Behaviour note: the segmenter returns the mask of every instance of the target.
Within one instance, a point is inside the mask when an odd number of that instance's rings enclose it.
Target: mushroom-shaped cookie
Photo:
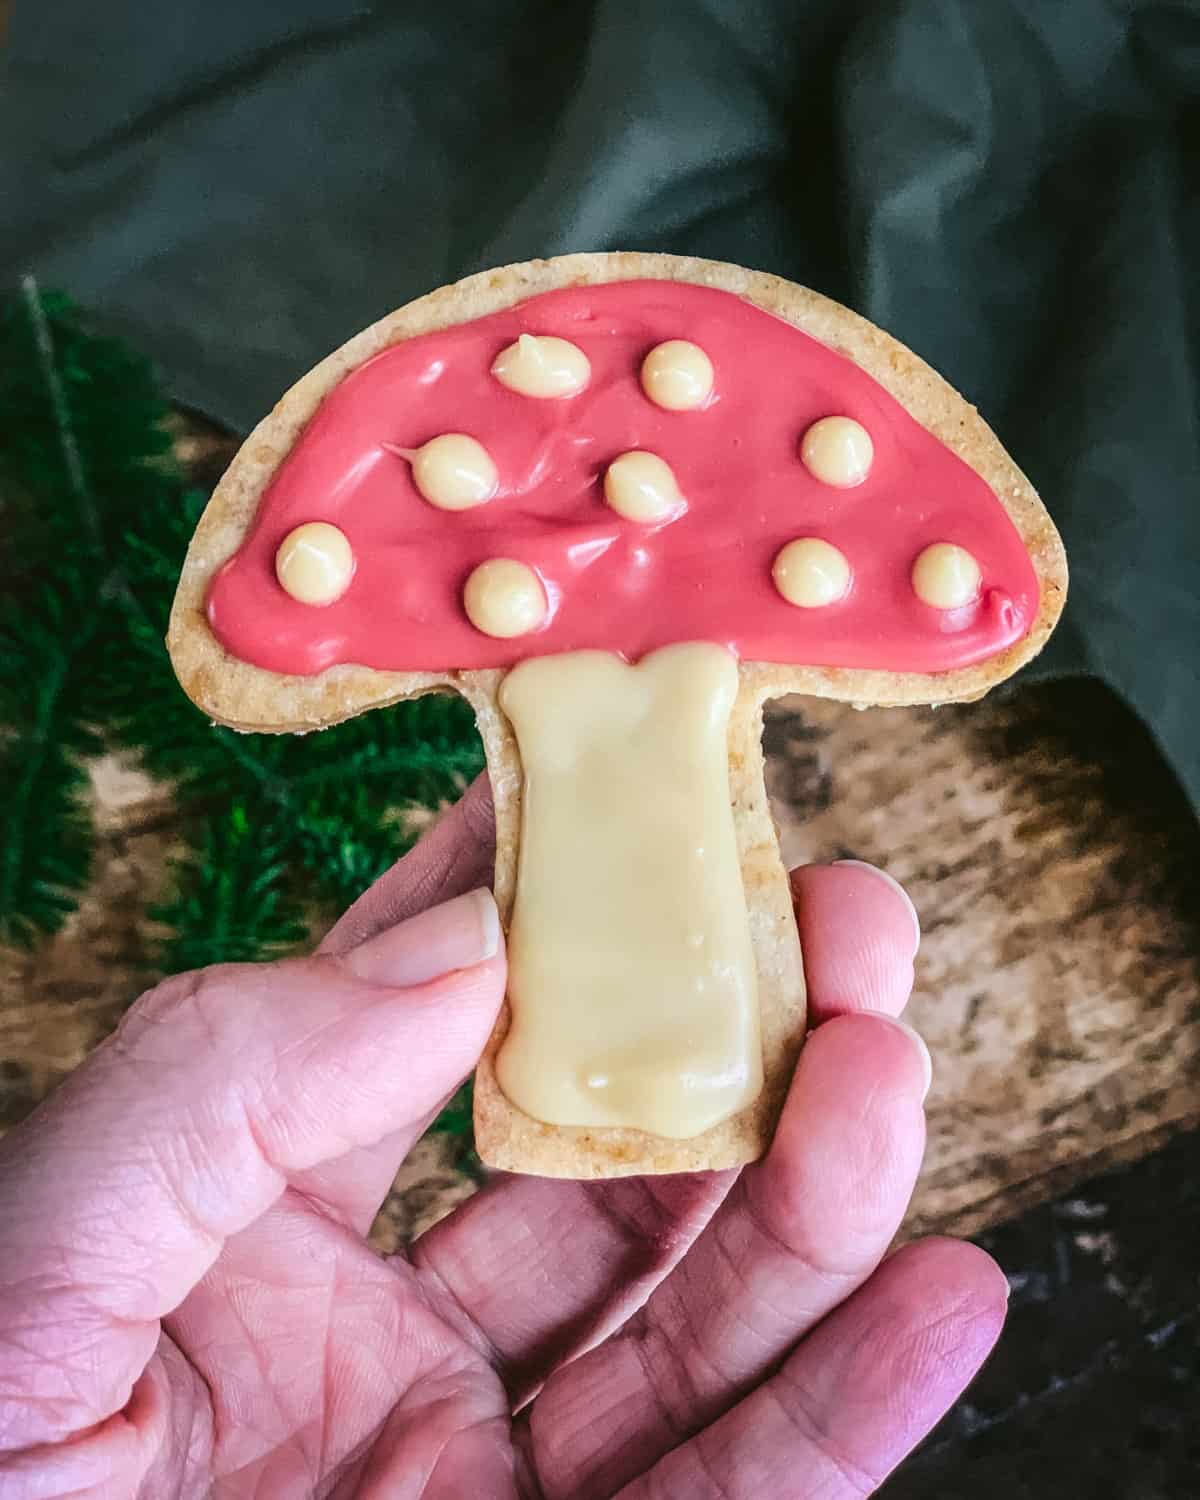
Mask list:
[[[243,729],[307,731],[433,689],[460,692],[476,707],[498,807],[497,897],[508,930],[509,998],[475,1082],[477,1147],[486,1162],[508,1169],[578,1177],[727,1166],[757,1157],[768,1143],[804,1030],[804,968],[763,781],[760,736],[763,701],[793,691],[879,706],[975,699],[1037,652],[1059,616],[1067,579],[1061,542],[1033,489],[971,407],[913,354],[851,312],[783,280],[712,262],[642,254],[578,255],[485,273],[415,302],[362,333],[300,381],[245,443],[202,518],[183,570],[168,642],[183,687],[212,718]]]

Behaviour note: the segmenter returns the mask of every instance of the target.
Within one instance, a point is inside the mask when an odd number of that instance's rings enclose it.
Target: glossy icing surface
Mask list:
[[[553,291],[486,318],[397,344],[358,368],[329,395],[267,488],[245,542],[214,579],[207,605],[214,634],[233,655],[277,672],[312,674],[338,662],[402,671],[508,666],[527,657],[588,648],[615,650],[632,660],[679,640],[710,640],[754,661],[934,672],[982,661],[1027,633],[1036,615],[1039,584],[1020,537],[990,488],[855,364],[787,323],[726,292],[672,282],[636,281]],[[514,639],[493,639],[473,628],[462,607],[463,584],[480,562],[499,556],[527,563],[543,580],[550,608],[542,627]],[[408,463],[389,448],[415,449],[442,433],[467,433],[484,446],[499,472],[495,497],[469,511],[442,512],[420,497]],[[356,559],[352,583],[332,604],[311,607],[289,597],[275,580],[275,550],[295,526],[330,521],[348,537]],[[566,338],[586,353],[591,377],[580,394],[549,400],[518,395],[494,379],[491,363],[524,332]],[[658,524],[626,520],[604,502],[604,471],[629,449],[654,453],[671,466],[687,507]],[[825,539],[845,555],[853,580],[844,598],[820,609],[798,609],[780,596],[771,567],[782,546],[801,536]],[[649,401],[639,380],[642,361],[654,346],[681,337],[705,350],[716,372],[712,395],[698,410],[668,411]],[[822,483],[803,465],[799,447],[809,426],[830,414],[852,417],[869,432],[875,455],[867,479],[849,490]],[[960,609],[938,610],[918,600],[911,583],[914,560],[935,542],[958,545],[976,558],[983,576],[978,596]]]
[[[512,1025],[496,1057],[496,1079],[509,1100],[538,1120],[558,1125],[634,1127],[677,1140],[692,1137],[745,1108],[762,1091],[763,1071],[757,977],[730,793],[728,749],[730,713],[738,690],[737,663],[727,651],[706,642],[669,646],[631,666],[608,652],[581,652],[525,661],[503,679],[498,699],[516,734],[524,782],[518,878],[507,950]]]

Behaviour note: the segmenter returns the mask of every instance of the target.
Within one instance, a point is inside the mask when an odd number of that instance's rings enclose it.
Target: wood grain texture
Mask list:
[[[821,702],[791,700],[767,718],[768,777],[788,863],[853,856],[878,863],[907,885],[922,917],[924,936],[909,1018],[926,1037],[934,1059],[926,1163],[906,1231],[975,1232],[1119,1160],[1140,1156],[1200,1117],[1200,918],[1193,883],[1200,833],[1176,783],[1138,721],[1098,683],[1064,682],[1026,689],[972,708],[862,714]]]

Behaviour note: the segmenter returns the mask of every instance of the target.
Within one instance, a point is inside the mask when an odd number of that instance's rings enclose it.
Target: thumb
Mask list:
[[[409,919],[345,953],[260,965],[220,966],[166,981],[135,1004],[116,1033],[37,1112],[0,1142],[0,1327],[19,1317],[30,1378],[0,1383],[0,1452],[15,1431],[28,1443],[56,1441],[119,1410],[155,1345],[158,1319],[178,1305],[214,1262],[225,1240],[260,1216],[298,1174],[357,1148],[418,1131],[429,1113],[472,1067],[486,1041],[502,1000],[505,973],[498,916],[489,892],[475,891]],[[6,1409],[11,1390],[39,1391],[42,1399],[20,1414]],[[79,1369],[63,1358],[67,1347],[77,1351]]]

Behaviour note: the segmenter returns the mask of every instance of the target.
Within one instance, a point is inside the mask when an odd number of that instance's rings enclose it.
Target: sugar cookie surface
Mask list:
[[[505,919],[513,908],[523,781],[511,726],[495,700],[502,673],[524,657],[616,641],[634,659],[674,638],[733,640],[743,661],[731,725],[730,796],[752,912],[767,1084],[754,1106],[692,1141],[677,1142],[636,1130],[549,1128],[512,1106],[495,1084],[494,1058],[511,1019],[507,1004],[480,1063],[475,1090],[476,1138],[485,1161],[498,1168],[572,1177],[708,1170],[760,1157],[769,1142],[804,1032],[803,983],[786,880],[763,867],[778,859],[758,752],[762,700],[798,690],[857,704],[939,702],[977,697],[1035,653],[1060,613],[1067,578],[1060,543],[1031,487],[972,408],[910,352],[850,312],[776,278],[719,263],[649,254],[579,255],[488,271],[401,309],[327,359],[277,404],[217,490],[189,552],[171,621],[170,651],[182,684],[211,717],[247,730],[309,730],[434,689],[467,694],[478,712],[496,794],[496,895]],[[506,491],[532,447],[603,409],[590,443],[560,446],[553,481],[574,464],[569,493],[581,500],[572,524],[523,541],[520,555],[545,581],[548,616],[538,633],[517,641],[492,640],[471,626],[460,605],[464,577],[480,558],[517,549],[505,529],[508,498],[465,516],[440,515],[374,457],[381,439],[395,439],[399,388],[428,436],[469,426],[496,460]],[[312,500],[343,478],[353,481],[335,513],[359,560],[351,595],[333,618],[298,608],[272,580],[277,540],[312,517]],[[585,401],[518,400],[490,372],[495,355],[531,327],[578,341],[593,364]],[[648,537],[615,520],[600,494],[603,469],[617,454],[651,448],[669,462],[688,501],[687,514]],[[852,598],[825,611],[787,608],[770,575],[781,544],[819,529],[853,563]],[[800,456],[803,433],[826,413],[865,412],[877,459],[865,492],[823,495]],[[718,378],[708,407],[683,421],[649,402],[638,376],[647,350],[683,330],[705,347]],[[922,547],[956,537],[981,564],[990,607],[943,620],[918,601],[909,578]],[[920,535],[880,523],[876,492],[890,502],[897,423],[908,426],[921,473],[904,475],[904,492],[929,520]],[[709,525],[738,536],[746,518],[772,511],[772,493],[780,497],[769,540],[760,537],[753,567],[725,585],[720,564],[741,549],[704,545]],[[347,454],[320,446],[352,392],[356,411],[375,402],[378,415]],[[778,457],[768,494],[747,464],[746,402]],[[1014,526],[1031,578],[980,510],[983,484]],[[657,588],[623,591],[621,568],[637,550],[658,564]],[[469,351],[452,381],[426,379],[445,334],[447,351]],[[896,648],[887,661],[844,656],[843,645],[868,638]],[[419,568],[402,565],[408,533],[437,539]],[[755,612],[731,628],[725,601],[752,599]],[[707,482],[716,452],[737,472],[727,484]],[[730,298],[729,316],[707,324],[702,302]],[[797,406],[770,393],[811,389],[814,366],[819,390]],[[874,626],[891,613],[911,628],[883,636]],[[806,345],[800,381],[784,334]],[[955,525],[959,506],[975,507],[978,524]],[[950,449],[941,462],[927,451],[930,439]],[[881,388],[861,400],[865,378]],[[610,357],[605,338],[626,340]],[[804,655],[783,650],[794,636]]]

